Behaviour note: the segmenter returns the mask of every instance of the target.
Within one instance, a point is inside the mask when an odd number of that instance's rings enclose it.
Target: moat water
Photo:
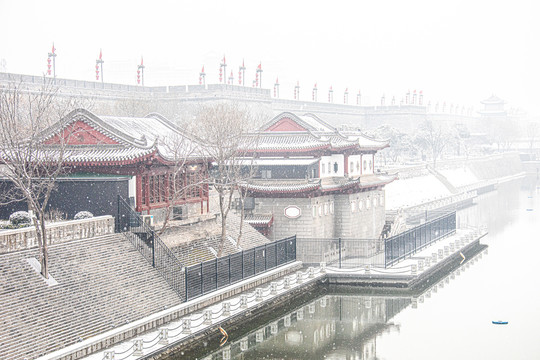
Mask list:
[[[537,280],[540,273],[540,182],[535,178],[524,178],[499,185],[497,190],[478,196],[476,205],[460,211],[458,215],[460,226],[486,225],[490,234],[481,241],[489,247],[424,290],[417,293],[368,292],[360,288],[324,288],[307,300],[291,304],[288,308],[277,309],[270,317],[245,323],[234,331],[224,346],[219,347],[220,335],[203,340],[196,349],[186,352],[179,350],[169,359],[346,359],[527,359],[540,358],[540,346],[537,329],[540,323],[540,288]],[[509,321],[507,325],[494,325],[493,320]]]

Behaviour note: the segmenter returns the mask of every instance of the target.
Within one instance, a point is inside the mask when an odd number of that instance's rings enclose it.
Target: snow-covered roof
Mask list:
[[[248,158],[236,160],[240,165],[249,165],[253,164],[255,166],[306,166],[318,163],[319,159],[310,157],[306,158],[284,158],[281,157],[277,158],[258,158],[254,159]]]
[[[379,175],[368,175],[355,178],[338,177],[330,179],[319,180],[303,179],[287,180],[269,179],[253,180],[241,186],[251,192],[258,193],[262,193],[280,196],[286,194],[313,193],[311,192],[329,193],[354,188],[371,188],[388,184],[395,180],[397,176]]]
[[[490,97],[480,102],[483,104],[490,104],[501,103],[505,103],[505,101],[498,97],[492,94]]]
[[[315,149],[321,149],[338,150],[346,148],[356,148],[360,150],[375,151],[382,149],[390,145],[387,140],[378,140],[367,136],[359,131],[340,131],[316,116],[312,114],[307,114],[300,116],[287,112],[283,112],[262,126],[256,134],[249,135],[258,137],[258,142],[257,151],[289,151]]]
[[[318,117],[312,114],[306,114],[302,116],[298,116],[300,119],[311,126],[315,132],[325,132],[323,133],[337,132],[337,129],[333,127]]]
[[[273,221],[273,215],[271,214],[247,214],[244,220],[249,224],[252,226],[258,227],[263,226],[267,226],[267,227],[271,225]]]
[[[58,136],[71,125],[83,122],[89,131],[102,136],[109,140],[90,144],[75,144],[71,142],[66,145],[66,159],[70,162],[100,162],[129,161],[146,156],[153,153],[168,161],[174,161],[180,157],[189,159],[202,158],[198,143],[193,138],[186,134],[179,128],[159,114],[151,114],[145,117],[98,116],[85,109],[76,109],[61,120],[46,130],[42,135],[42,141],[48,143],[52,152],[56,145],[53,139]]]

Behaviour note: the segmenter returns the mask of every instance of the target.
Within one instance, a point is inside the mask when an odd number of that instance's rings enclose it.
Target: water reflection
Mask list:
[[[484,250],[438,281],[414,296],[405,294],[385,295],[324,295],[311,302],[296,308],[285,315],[271,321],[238,339],[234,340],[218,351],[204,357],[205,360],[253,359],[271,358],[276,359],[377,359],[377,337],[384,333],[400,331],[400,325],[393,323],[392,319],[399,313],[408,307],[415,309],[433,297],[448,284],[481,259],[488,251]]]

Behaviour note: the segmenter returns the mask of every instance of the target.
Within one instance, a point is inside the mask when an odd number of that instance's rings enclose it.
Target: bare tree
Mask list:
[[[218,256],[222,255],[224,243],[227,239],[227,217],[232,206],[234,195],[241,183],[245,182],[246,177],[249,177],[251,172],[245,173],[245,156],[252,153],[253,147],[248,142],[255,137],[245,136],[253,125],[253,118],[247,110],[240,108],[237,104],[219,103],[203,107],[195,118],[197,136],[204,142],[204,152],[213,162],[210,174],[209,184],[217,191],[221,220],[221,241]]]
[[[248,187],[252,178],[256,175],[258,168],[255,163],[255,157],[253,156],[246,160],[245,164],[240,164],[238,176],[239,184],[243,185],[244,188],[239,187],[239,191],[240,215],[240,219],[239,232],[237,240],[237,246],[240,247],[242,239],[245,215],[245,203],[248,193]],[[258,143],[258,135],[252,136],[246,136],[246,141],[242,150],[244,152],[249,148],[256,150]]]
[[[47,145],[42,136],[43,132],[64,117],[73,103],[68,99],[59,99],[57,89],[47,85],[39,90],[24,88],[20,85],[0,89],[0,160],[3,166],[3,176],[11,183],[11,187],[0,194],[3,204],[21,201],[25,201],[33,214],[33,220],[39,251],[39,258],[41,265],[41,274],[48,279],[48,260],[47,233],[45,225],[45,216],[51,193],[55,187],[57,177],[64,172],[64,164],[67,155],[65,145],[69,140],[64,136],[60,136],[54,147]]]
[[[187,192],[194,188],[200,189],[208,184],[206,175],[196,179],[188,183],[188,174],[190,166],[196,167],[204,159],[200,145],[200,141],[184,131],[183,133],[173,134],[162,141],[160,146],[165,150],[165,154],[170,158],[172,163],[170,167],[169,179],[168,200],[169,205],[167,206],[163,223],[157,234],[163,233],[167,227],[172,217],[174,211],[174,207],[183,201],[186,197]],[[208,169],[197,169],[198,173],[204,172],[207,173]]]
[[[447,131],[445,131],[441,125],[435,125],[430,119],[420,125],[418,133],[416,134],[415,141],[420,147],[429,152],[431,152],[433,162],[433,166],[435,169],[437,159],[442,155],[447,146],[453,141],[452,138]]]

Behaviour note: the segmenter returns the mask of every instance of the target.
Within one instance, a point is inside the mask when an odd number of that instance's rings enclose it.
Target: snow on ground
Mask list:
[[[477,183],[481,180],[476,177],[469,167],[459,167],[461,168],[442,170],[439,171],[442,175],[446,177],[449,182],[456,187],[471,185]]]
[[[429,175],[416,177],[405,179],[399,179],[385,186],[386,200],[386,210],[395,210],[401,207],[416,205],[431,200],[452,195],[452,194],[434,175],[430,174]]]

